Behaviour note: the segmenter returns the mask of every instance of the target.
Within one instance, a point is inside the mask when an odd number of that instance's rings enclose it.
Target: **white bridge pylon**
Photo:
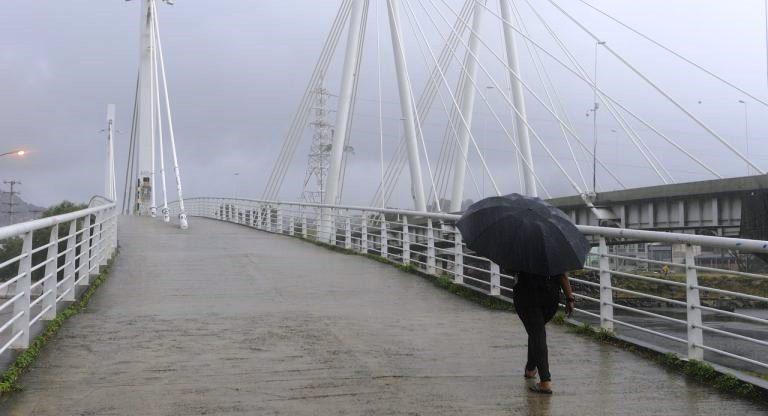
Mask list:
[[[314,72],[287,136],[264,193],[264,199],[276,199],[306,123],[312,99],[311,91],[316,91],[325,76],[345,25],[348,29],[333,142],[330,153],[327,187],[324,193],[324,204],[340,204],[344,178],[344,150],[350,141],[350,130],[360,73],[360,67],[370,0],[343,0]],[[419,100],[415,99],[406,54],[401,17],[402,0],[380,0],[386,4],[403,128],[403,154],[407,156],[411,194],[415,210],[426,212],[428,198],[424,186],[421,148],[423,148],[435,203],[439,206],[439,199],[435,193],[434,180],[426,153],[422,128],[423,121],[438,91],[446,81],[444,73],[450,61],[444,50],[440,62],[436,64],[426,90]],[[455,123],[457,131],[457,146],[464,158],[455,158],[451,204],[449,211],[459,211],[463,200],[466,164],[473,120],[476,85],[466,79],[475,79],[477,71],[476,55],[479,42],[476,33],[471,33],[470,49],[465,58],[466,73],[462,74],[460,83],[463,87],[460,95],[453,100],[460,109],[460,122]],[[536,196],[537,192],[524,109],[516,117],[518,126],[516,146],[523,150],[521,156],[525,167],[526,183],[525,194]],[[473,5],[474,1],[466,1],[473,20],[472,32],[478,31],[486,0]],[[520,108],[524,108],[525,100],[518,78],[510,76],[513,99]],[[506,36],[507,52],[511,66],[517,65],[516,50],[513,36]],[[504,7],[509,8],[508,0],[500,0]],[[462,28],[456,23],[461,32],[467,32]]]
[[[628,158],[642,160],[643,167],[665,185],[677,182],[669,167],[669,156],[681,156],[708,177],[721,178],[720,167],[695,154],[706,148],[699,142],[693,143],[650,122],[608,90],[610,78],[598,85],[598,51],[631,74],[632,80],[652,89],[675,116],[681,116],[728,154],[760,174],[766,173],[734,144],[738,138],[727,138],[714,130],[686,104],[637,67],[630,58],[555,0],[532,2],[528,0],[340,0],[340,6],[262,195],[262,200],[280,200],[280,191],[301,140],[315,96],[323,81],[333,77],[328,74],[338,48],[344,52],[332,142],[328,155],[328,174],[323,203],[341,204],[348,161],[346,150],[355,138],[351,130],[361,73],[361,63],[370,19],[369,8],[375,7],[378,74],[378,108],[380,151],[383,159],[380,22],[379,13],[385,8],[392,49],[402,131],[386,170],[382,165],[380,182],[369,206],[382,207],[388,203],[403,171],[410,173],[410,193],[415,211],[460,211],[466,195],[466,182],[473,184],[480,198],[489,194],[480,189],[473,167],[479,160],[484,187],[488,178],[492,194],[507,193],[516,165],[520,192],[532,196],[552,197],[540,175],[556,172],[598,217],[601,210],[593,205],[597,192],[629,187],[598,155],[598,108],[602,128],[613,127],[611,141],[626,140]],[[587,6],[665,53],[737,92],[742,97],[768,108],[768,103],[586,2],[581,0],[568,7]],[[503,166],[504,183],[495,181],[478,141],[477,110],[486,113],[481,125],[484,137],[487,123],[493,123],[494,135],[512,145],[515,155],[502,162],[495,154],[495,166]],[[443,109],[447,119],[437,164],[430,163],[425,136],[426,119],[433,108]],[[584,132],[570,120],[564,99],[579,94],[592,103],[592,138],[584,138]],[[595,70],[576,55],[572,43],[585,40],[595,47]],[[528,117],[530,109],[553,120],[562,136],[544,131],[538,120],[533,126]],[[578,89],[570,88],[561,95],[549,71],[552,66],[559,70],[557,82],[576,80]],[[426,81],[419,95],[413,93],[416,68],[427,69]],[[526,70],[536,76],[529,79],[522,77],[521,56],[527,52]],[[500,39],[492,42],[482,33],[490,33],[497,28]],[[534,166],[533,152],[550,164]],[[576,31],[565,37],[560,34],[566,24]],[[552,17],[566,19],[555,26],[547,21]],[[532,25],[537,25],[536,40],[527,29]],[[495,110],[491,102],[501,102],[504,110]],[[443,47],[434,51],[435,40]],[[645,98],[632,104],[647,103]]]
[[[182,229],[188,228],[187,216],[183,203],[182,187],[164,60],[157,9],[157,0],[141,0],[140,41],[139,68],[137,80],[131,137],[124,195],[123,210],[125,214],[157,216],[159,191],[156,181],[158,170],[162,192],[162,202],[160,212],[165,222],[170,222],[170,211],[168,207],[168,194],[166,186],[165,163],[165,146],[169,146],[173,165],[177,197],[180,202],[179,224]],[[166,3],[173,4],[171,0],[161,0]],[[165,142],[166,132],[169,143]]]

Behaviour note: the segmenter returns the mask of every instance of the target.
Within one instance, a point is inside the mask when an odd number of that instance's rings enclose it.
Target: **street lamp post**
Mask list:
[[[744,111],[745,133],[745,144],[746,158],[749,159],[749,143],[750,137],[749,130],[748,107],[747,101],[742,100],[737,101],[744,105]],[[748,162],[746,163],[747,169],[747,176],[749,176],[751,172],[750,166]]]

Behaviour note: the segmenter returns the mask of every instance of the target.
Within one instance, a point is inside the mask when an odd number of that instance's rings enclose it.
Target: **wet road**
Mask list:
[[[25,389],[0,405],[0,415],[549,415],[754,415],[768,413],[768,408],[725,396],[624,351],[573,335],[558,327],[549,327],[549,340],[556,394],[551,397],[530,395],[522,376],[526,346],[525,332],[514,314],[490,311],[437,288],[425,280],[362,257],[338,254],[296,239],[259,232],[240,226],[195,218],[187,233],[145,218],[128,218],[121,220],[121,251],[110,279],[96,294],[88,311],[71,319],[22,381]]]

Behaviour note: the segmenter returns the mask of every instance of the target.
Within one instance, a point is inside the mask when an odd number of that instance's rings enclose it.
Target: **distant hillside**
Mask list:
[[[27,221],[33,219],[39,218],[41,214],[46,208],[29,204],[21,199],[18,195],[14,195],[13,200],[13,222],[15,223]],[[0,190],[0,226],[5,226],[10,225],[10,216],[8,213],[11,193]]]

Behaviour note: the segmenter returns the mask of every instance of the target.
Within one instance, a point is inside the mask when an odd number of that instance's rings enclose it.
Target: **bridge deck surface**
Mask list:
[[[21,415],[468,415],[548,414],[559,415],[692,415],[765,414],[767,408],[721,395],[627,352],[570,334],[560,327],[549,326],[549,340],[556,393],[552,398],[530,394],[522,377],[526,345],[526,335],[515,314],[490,311],[448,293],[419,278],[365,258],[334,253],[311,244],[234,225],[195,218],[187,232],[143,218],[123,218],[120,231],[121,252],[108,282],[99,290],[87,312],[72,318],[23,379],[24,391],[11,396],[0,408],[0,414]]]

